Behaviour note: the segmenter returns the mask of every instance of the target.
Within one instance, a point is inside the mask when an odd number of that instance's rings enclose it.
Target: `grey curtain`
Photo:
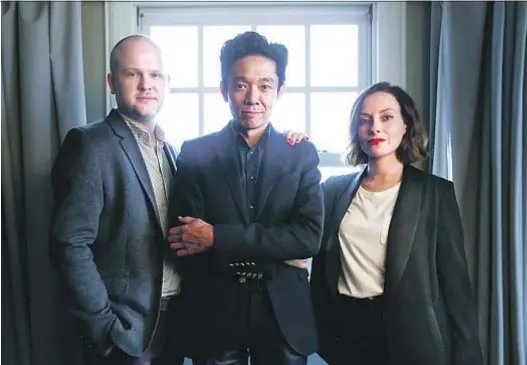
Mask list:
[[[70,324],[57,288],[55,274],[48,263],[48,229],[52,200],[49,173],[61,141],[71,127],[86,123],[82,57],[81,2],[2,2],[1,76],[2,106],[1,126],[2,222],[2,363],[24,365],[74,364],[78,345],[71,333]]]
[[[477,294],[480,336],[487,365],[527,365],[527,54],[527,2],[437,2],[432,4],[431,38],[431,121],[433,153],[432,172],[454,181],[460,202],[466,235],[467,251]]]

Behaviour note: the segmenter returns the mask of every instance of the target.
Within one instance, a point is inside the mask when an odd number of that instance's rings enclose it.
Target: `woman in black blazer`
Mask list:
[[[363,92],[356,101],[351,114],[350,132],[351,140],[347,162],[351,165],[367,164],[360,172],[331,178],[323,183],[326,215],[321,253],[313,260],[311,284],[320,337],[320,355],[331,365],[483,365],[477,333],[476,310],[464,252],[464,242],[460,216],[452,183],[414,168],[410,164],[426,157],[426,132],[412,99],[404,90],[386,83],[378,83]]]

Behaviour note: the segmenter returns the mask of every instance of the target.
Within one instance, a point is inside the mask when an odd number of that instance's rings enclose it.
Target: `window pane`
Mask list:
[[[336,153],[341,153],[345,151],[349,143],[349,117],[352,106],[357,96],[356,92],[328,92],[324,93],[311,93],[311,124],[312,138],[318,149]]]
[[[199,137],[199,119],[198,94],[191,94],[173,93],[167,95],[162,109],[158,115],[158,123],[165,131],[167,139],[172,143],[174,147],[179,148],[183,141],[194,138]]]
[[[170,87],[198,87],[198,35],[197,26],[152,26],[150,29],[150,36],[159,46],[162,50],[164,63],[167,70],[171,78]]]
[[[310,51],[311,67],[310,73],[312,86],[358,86],[358,25],[313,25],[311,28],[311,47]]]
[[[305,26],[285,26],[261,26],[257,27],[257,31],[266,37],[269,41],[283,44],[288,48],[289,58],[288,66],[286,72],[286,84],[289,86],[305,86]]]
[[[222,129],[229,121],[231,119],[231,115],[228,103],[224,101],[222,95],[219,93],[206,93],[204,96],[204,133],[206,134],[218,131]]]
[[[251,26],[205,26],[203,29],[203,47],[204,83],[206,87],[214,87],[219,86],[221,79],[221,75],[220,52],[224,42],[243,32],[251,30]]]
[[[280,132],[286,130],[292,130],[301,132],[305,132],[305,97],[304,93],[289,93],[285,92],[276,102],[271,119],[273,126]]]

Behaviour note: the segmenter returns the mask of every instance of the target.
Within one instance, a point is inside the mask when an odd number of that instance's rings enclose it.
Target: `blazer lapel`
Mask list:
[[[286,153],[282,148],[286,142],[281,143],[280,136],[270,124],[268,134],[269,132],[267,144],[264,147],[264,154],[260,168],[261,174],[262,176],[259,183],[259,192],[257,205],[256,218],[258,220],[262,212],[279,171],[281,171],[281,160]]]
[[[395,289],[403,274],[411,251],[418,222],[421,206],[423,188],[423,184],[419,177],[412,166],[406,166],[403,173],[403,178],[394,209],[388,235],[386,262],[385,283],[385,293],[389,294]]]
[[[340,245],[338,237],[339,226],[358,188],[366,170],[366,167],[362,171],[352,176],[350,183],[344,190],[335,194],[334,212],[330,219],[331,224],[330,224],[327,238],[328,242],[326,252],[327,262],[326,266],[328,283],[330,288],[331,293],[336,294],[337,290],[338,278],[340,274],[341,263],[340,262]]]
[[[158,223],[159,221],[159,216],[154,193],[150,178],[144,161],[136,141],[132,133],[126,124],[122,119],[116,110],[112,110],[107,120],[114,132],[120,139],[121,146],[128,158],[152,207],[156,215]]]
[[[177,157],[176,153],[173,147],[171,146],[166,142],[165,141],[164,147],[164,151],[167,157],[167,158],[172,174],[175,175],[176,171],[176,162],[175,162]]]
[[[221,174],[227,182],[236,205],[241,215],[244,219],[247,224],[249,220],[245,199],[241,182],[241,170],[238,162],[237,153],[238,153],[235,135],[230,129],[231,128],[230,123],[219,132],[220,138],[216,147],[217,157],[223,169]]]

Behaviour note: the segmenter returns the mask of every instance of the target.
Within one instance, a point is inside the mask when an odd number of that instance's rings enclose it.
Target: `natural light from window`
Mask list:
[[[171,77],[170,88],[164,106],[159,115],[159,123],[165,129],[168,139],[178,148],[183,141],[220,130],[230,119],[229,107],[218,90],[221,77],[219,55],[224,42],[245,31],[254,30],[267,37],[270,41],[284,44],[289,50],[289,62],[286,77],[286,90],[275,107],[271,120],[274,126],[281,131],[290,129],[307,133],[320,151],[323,180],[329,176],[348,172],[341,161],[348,144],[348,129],[351,107],[358,94],[371,81],[371,33],[368,13],[363,7],[349,6],[345,8],[356,16],[342,17],[342,7],[324,7],[324,11],[307,7],[295,8],[295,17],[290,17],[291,8],[278,5],[262,10],[251,6],[234,6],[221,17],[213,13],[209,17],[205,11],[198,17],[199,7],[188,9],[183,13],[179,7],[160,9],[141,9],[142,31],[151,36],[162,49],[166,67]]]

